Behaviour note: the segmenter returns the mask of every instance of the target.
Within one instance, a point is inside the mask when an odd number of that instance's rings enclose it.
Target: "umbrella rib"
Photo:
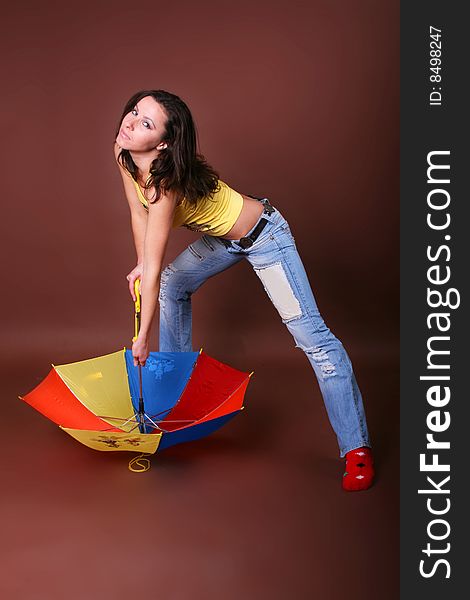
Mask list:
[[[137,422],[130,430],[130,431],[126,433],[131,433],[140,426],[139,425]]]
[[[145,412],[144,417],[144,418],[147,417],[147,420],[151,422],[155,427],[157,429],[160,431],[164,431],[155,423],[150,419],[149,414],[148,416]],[[136,423],[128,433],[132,433],[133,431],[139,427],[139,423]],[[151,434],[146,434],[149,435],[153,435]]]
[[[175,423],[182,422],[182,423],[194,421],[194,419],[163,419],[158,421],[160,423]]]
[[[167,413],[171,411],[173,407],[168,409],[168,408],[158,412],[152,415],[152,418],[154,418],[160,415],[161,415],[166,412]]]
[[[147,420],[155,426],[155,428],[160,429],[156,422],[146,413],[144,413],[144,421],[146,417],[147,419]]]
[[[102,419],[108,419],[117,421],[121,421],[125,423],[126,423],[132,419],[132,417],[126,419],[117,417],[101,415],[95,415]]]
[[[126,419],[122,418],[109,416],[97,415],[96,416],[103,420],[108,421],[120,421],[123,423],[118,423],[119,427],[123,428],[124,427],[134,419],[135,415],[135,412],[132,416]]]

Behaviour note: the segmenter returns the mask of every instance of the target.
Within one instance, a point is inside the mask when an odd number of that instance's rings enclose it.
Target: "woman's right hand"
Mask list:
[[[142,278],[143,264],[137,264],[136,267],[125,277],[128,281],[129,289],[131,295],[134,302],[136,301],[135,290],[134,284],[136,279],[140,279],[140,287],[142,284]]]

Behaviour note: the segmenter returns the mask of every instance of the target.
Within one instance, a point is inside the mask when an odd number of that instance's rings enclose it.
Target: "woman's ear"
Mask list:
[[[159,150],[165,149],[167,148],[167,144],[166,142],[162,142],[155,148]]]

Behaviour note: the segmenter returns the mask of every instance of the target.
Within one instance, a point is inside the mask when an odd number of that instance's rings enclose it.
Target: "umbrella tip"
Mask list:
[[[254,374],[254,371],[253,371],[249,373],[249,377],[251,378]]]
[[[201,347],[199,351],[199,355],[203,352],[203,348]]]

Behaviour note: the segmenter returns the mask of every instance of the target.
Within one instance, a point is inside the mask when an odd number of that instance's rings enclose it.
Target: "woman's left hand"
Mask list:
[[[148,339],[138,336],[136,340],[133,342],[132,349],[132,353],[134,360],[134,367],[139,365],[144,366],[149,355],[149,344]]]

